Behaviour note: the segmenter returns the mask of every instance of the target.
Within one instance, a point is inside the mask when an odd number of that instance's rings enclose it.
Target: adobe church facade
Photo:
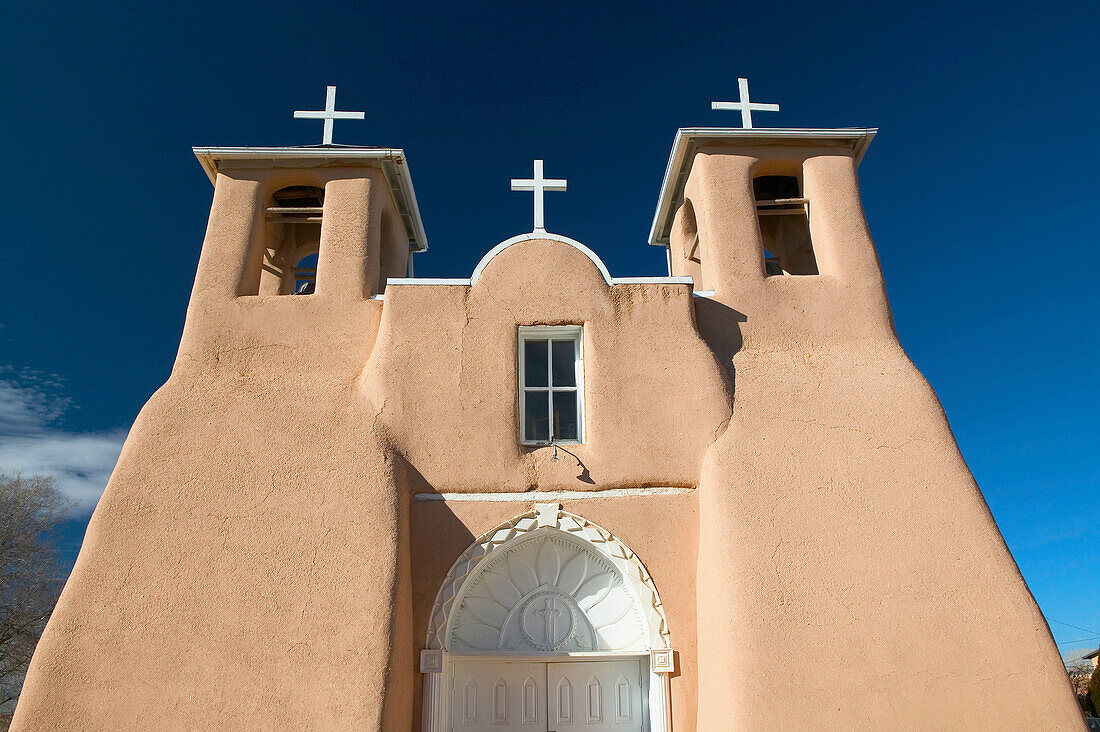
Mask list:
[[[586,245],[545,230],[537,207],[535,231],[492,245],[469,279],[435,280],[409,277],[409,255],[428,246],[403,151],[343,146],[196,149],[215,190],[180,349],[170,377],[142,409],[92,519],[78,561],[35,654],[12,729],[238,729],[619,731],[821,729],[1084,729],[1053,640],[956,445],[943,410],[896,337],[875,249],[862,214],[856,170],[875,130],[680,129],[665,176],[649,243],[668,248],[666,277],[615,278]],[[538,165],[525,190],[554,190]]]

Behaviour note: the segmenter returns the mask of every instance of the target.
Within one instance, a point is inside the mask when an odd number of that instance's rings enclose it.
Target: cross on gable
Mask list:
[[[532,179],[511,179],[511,191],[530,191],[534,193],[534,232],[545,232],[544,219],[544,191],[559,191],[563,192],[567,190],[567,181],[563,179],[545,179],[543,175],[543,160],[537,158],[534,162],[534,173]]]
[[[336,86],[327,86],[326,103],[325,111],[294,111],[293,118],[316,119],[324,119],[323,136],[323,145],[332,145],[332,139],[334,120],[339,119],[357,119],[361,120],[365,118],[365,112],[339,112],[335,110]]]
[[[751,103],[749,97],[748,82],[746,78],[738,78],[739,98],[738,102],[711,102],[711,110],[735,110],[741,112],[743,129],[749,129],[753,128],[751,111],[779,111],[779,105],[768,103]]]

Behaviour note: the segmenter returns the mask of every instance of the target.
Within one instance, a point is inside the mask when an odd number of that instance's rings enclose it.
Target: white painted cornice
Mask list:
[[[248,163],[254,166],[276,167],[283,166],[364,165],[380,168],[386,178],[410,242],[410,248],[417,252],[427,251],[428,244],[405,153],[402,149],[329,145],[293,147],[196,147],[192,150],[213,184],[219,170],[227,163]]]
[[[808,145],[840,142],[848,145],[858,166],[867,148],[877,132],[877,128],[814,129],[794,128],[767,129],[763,128],[682,128],[677,131],[662,183],[657,206],[649,236],[649,244],[667,247],[673,219],[694,159],[695,149],[710,144],[739,145],[748,146],[766,144]]]

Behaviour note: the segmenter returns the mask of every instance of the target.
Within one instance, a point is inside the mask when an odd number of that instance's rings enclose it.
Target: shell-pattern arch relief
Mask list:
[[[645,651],[670,648],[667,620],[657,591],[642,562],[627,546],[601,527],[581,517],[559,510],[548,512],[544,506],[508,520],[478,538],[453,564],[438,592],[429,622],[426,647],[461,653],[539,653],[597,651]]]

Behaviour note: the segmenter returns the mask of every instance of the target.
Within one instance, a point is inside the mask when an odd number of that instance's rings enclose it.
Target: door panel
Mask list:
[[[456,662],[454,668],[454,681],[451,709],[452,727],[455,732],[501,732],[505,730],[517,730],[525,732],[546,732],[546,663],[493,662]]]
[[[552,662],[547,664],[546,690],[548,694],[547,729],[553,732],[643,732],[643,701],[642,664],[637,658],[616,661],[568,662]]]

